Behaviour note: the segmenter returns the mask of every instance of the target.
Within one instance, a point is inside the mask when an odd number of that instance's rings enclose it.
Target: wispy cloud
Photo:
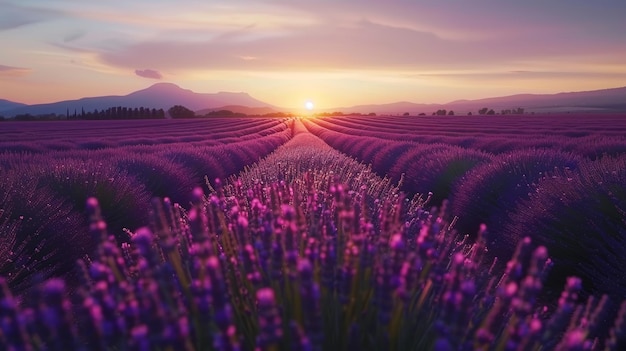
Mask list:
[[[24,6],[7,1],[0,1],[0,7],[3,9],[0,12],[0,31],[5,30],[9,30],[28,25],[60,17],[62,15],[57,11],[44,8]]]
[[[65,43],[69,43],[77,40],[85,36],[86,32],[87,31],[80,30],[76,30],[69,33],[63,37],[63,42]]]
[[[449,69],[472,69],[503,65],[514,66],[516,62],[553,58],[566,62],[578,60],[582,56],[590,56],[609,51],[623,55],[626,51],[626,44],[623,49],[613,43],[591,41],[582,45],[574,39],[557,42],[550,35],[532,37],[521,41],[499,38],[488,38],[481,40],[467,40],[444,38],[431,32],[377,23],[363,19],[351,22],[323,22],[305,27],[291,28],[282,36],[256,38],[244,41],[235,36],[219,37],[207,40],[181,40],[141,41],[108,50],[101,50],[99,56],[104,63],[120,67],[132,68],[144,64],[152,67],[174,71],[199,69],[226,70],[278,70],[283,71],[309,69],[316,70],[384,69],[391,70],[407,69],[426,70]]]
[[[141,70],[137,69],[136,71],[135,69],[135,74],[140,77],[151,79],[156,79],[158,80],[162,79],[162,74],[156,70],[148,69]]]
[[[31,69],[19,67],[8,66],[4,65],[0,65],[0,77],[21,77],[27,75],[31,72]]]
[[[522,70],[500,71],[465,71],[435,72],[410,74],[407,76],[418,78],[423,77],[470,80],[483,79],[500,79],[504,80],[509,79],[565,79],[614,78],[626,78],[626,69],[622,72],[610,72],[588,71],[538,71]]]
[[[474,6],[452,3],[403,2],[397,6],[371,1],[255,1],[250,0],[201,2],[187,0],[184,5],[140,0],[130,3],[120,0],[75,3],[68,0],[56,0],[41,4],[36,10],[58,12],[89,27],[89,39],[72,45],[72,49],[94,53],[103,63],[122,69],[132,69],[146,65],[160,71],[223,70],[279,70],[420,69],[471,69],[553,57],[575,60],[581,55],[598,54],[609,51],[625,54],[626,40],[610,34],[626,27],[615,11],[576,0],[566,7],[530,0],[522,5],[489,0]],[[80,30],[60,38],[59,44],[76,41],[87,30]],[[602,15],[603,21],[595,21],[584,14]]]
[[[329,69],[337,69],[383,67],[389,68],[399,65],[442,62],[440,58],[416,54],[431,50],[437,53],[443,53],[446,46],[452,45],[429,33],[400,28],[386,27],[366,21],[361,21],[354,23],[342,23],[313,25],[308,27],[292,28],[285,36],[265,37],[243,41],[230,36],[201,41],[144,41],[121,47],[115,50],[103,51],[100,56],[104,62],[123,67],[136,67],[143,62],[152,67],[171,70],[190,69],[215,69],[272,70]]]

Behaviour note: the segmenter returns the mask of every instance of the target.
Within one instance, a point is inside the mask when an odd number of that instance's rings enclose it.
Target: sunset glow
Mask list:
[[[303,95],[315,94],[324,106],[333,107],[401,101],[431,103],[524,93],[550,93],[599,89],[623,86],[626,78],[626,23],[623,19],[626,3],[606,0],[595,2],[576,0],[565,3],[548,3],[536,0],[520,2],[483,1],[469,6],[463,2],[401,2],[387,3],[367,1],[214,1],[210,2],[136,1],[78,2],[72,1],[0,0],[0,44],[4,49],[0,58],[0,98],[30,104],[101,95],[123,95],[146,87],[158,81],[171,82],[198,92],[246,92],[258,99],[280,107],[300,108]]]
[[[309,111],[312,111],[314,108],[314,103],[311,101],[307,101],[305,104],[305,109]]]

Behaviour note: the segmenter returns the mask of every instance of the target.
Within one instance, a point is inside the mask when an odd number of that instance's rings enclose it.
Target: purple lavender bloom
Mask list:
[[[259,334],[257,337],[257,347],[262,350],[270,350],[272,345],[278,344],[281,340],[283,336],[282,324],[273,289],[268,288],[261,288],[256,292],[257,304],[257,312],[259,321]]]

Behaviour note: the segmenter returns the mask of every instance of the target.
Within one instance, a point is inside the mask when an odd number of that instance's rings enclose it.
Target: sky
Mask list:
[[[256,98],[280,107],[300,107],[312,100],[318,108],[326,108],[403,101],[434,103],[525,93],[549,93],[590,90],[626,86],[626,0],[536,0],[514,1],[492,0],[414,0],[392,1],[344,0],[133,0],[0,0],[0,99],[32,104],[104,95],[124,95],[159,82],[170,82],[197,92],[212,93],[221,91],[246,92]]]

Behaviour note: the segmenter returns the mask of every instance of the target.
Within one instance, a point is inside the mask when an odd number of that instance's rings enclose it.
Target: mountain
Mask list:
[[[223,106],[216,108],[209,108],[195,111],[196,115],[202,116],[210,112],[222,110],[226,110],[231,111],[237,113],[242,113],[248,115],[264,115],[264,114],[280,112],[282,111],[282,109],[269,107],[253,107],[238,105],[226,105],[228,106]]]
[[[240,105],[252,107],[274,107],[269,104],[253,98],[246,93],[219,92],[215,93],[196,93],[190,90],[184,89],[172,83],[158,83],[144,89],[122,96],[113,96],[91,97],[52,103],[23,106],[11,109],[3,112],[6,116],[14,116],[20,114],[29,114],[34,115],[55,113],[62,114],[86,111],[100,110],[118,106],[127,107],[146,107],[166,110],[175,105],[182,105],[192,110],[233,105]]]
[[[439,109],[453,110],[458,113],[476,112],[484,106],[499,112],[503,109],[512,109],[520,107],[524,108],[526,112],[556,112],[579,111],[612,112],[626,112],[626,87],[615,88],[580,92],[568,92],[553,94],[521,94],[473,100],[458,100],[443,104],[423,104],[408,102],[401,102],[386,104],[375,104],[325,109],[321,112],[341,111],[345,113],[357,112],[362,113],[391,114],[401,114],[408,112],[413,115],[420,113],[430,114]]]
[[[429,112],[441,108],[441,105],[435,104],[423,104],[408,102],[394,102],[396,103],[380,104],[375,104],[359,105],[348,107],[341,107],[319,110],[322,112],[328,112],[330,113],[340,111],[344,113],[375,113],[379,115],[384,114],[401,114],[405,112],[408,112],[412,114],[416,114],[422,112]]]
[[[226,106],[229,105],[239,105],[251,107],[272,107],[272,105],[253,98],[248,94],[243,92],[237,93],[228,92],[208,93],[196,93],[190,90],[183,89],[172,83],[158,83],[148,88],[132,93],[126,96],[136,102],[141,103],[145,106],[154,106],[159,101],[168,107],[161,107],[165,109],[177,104],[184,106],[194,111],[205,108]]]
[[[0,112],[15,109],[24,106],[28,106],[25,104],[19,103],[7,100],[1,99],[0,100]]]
[[[553,94],[522,94],[474,100],[466,100],[456,101],[446,104],[445,107],[469,110],[477,110],[484,107],[492,108],[497,111],[504,109],[522,107],[528,111],[544,112],[553,111],[576,111],[593,110],[609,112],[614,111],[626,111],[626,87],[578,92],[568,92]]]

